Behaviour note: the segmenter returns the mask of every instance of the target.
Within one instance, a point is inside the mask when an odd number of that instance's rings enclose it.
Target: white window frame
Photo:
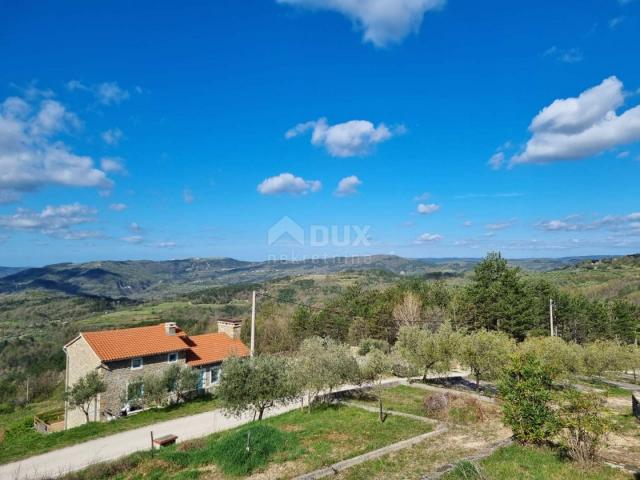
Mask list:
[[[131,361],[131,370],[139,370],[143,369],[144,363],[143,359],[142,357],[138,357],[136,358],[132,358]],[[140,365],[136,367],[134,366],[134,362],[139,360],[140,361]]]
[[[172,364],[172,363],[176,363],[179,359],[179,355],[178,352],[172,352],[168,354],[167,355],[167,363]],[[172,360],[172,358],[173,357],[176,359]]]
[[[211,386],[219,385],[220,381],[221,371],[221,366],[219,365],[214,365],[209,368],[209,382]],[[217,379],[214,383],[213,379],[213,376],[214,370],[217,370],[218,376],[217,374]]]

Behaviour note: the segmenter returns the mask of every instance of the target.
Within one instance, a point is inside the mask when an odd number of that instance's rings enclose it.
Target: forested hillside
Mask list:
[[[635,296],[619,286],[621,275],[630,286],[640,270],[637,257],[591,261],[549,272],[521,270],[498,255],[490,255],[484,262],[439,261],[412,275],[403,270],[415,262],[377,256],[374,265],[393,263],[400,271],[396,273],[385,268],[324,272],[325,267],[301,272],[299,264],[290,275],[259,282],[251,282],[197,289],[183,293],[174,293],[156,301],[63,293],[53,290],[28,290],[0,295],[0,402],[24,402],[24,386],[28,380],[32,398],[47,398],[61,385],[64,357],[61,347],[79,331],[135,326],[174,320],[193,334],[215,330],[217,318],[249,319],[251,290],[258,290],[257,347],[262,352],[285,352],[294,350],[304,338],[313,335],[329,336],[356,345],[368,337],[394,343],[400,324],[421,323],[434,329],[447,318],[456,328],[470,330],[482,328],[507,332],[519,341],[529,336],[549,334],[549,298],[555,301],[555,324],[561,338],[583,342],[602,337],[632,343],[639,331],[640,313]],[[594,294],[592,277],[598,275],[598,295]],[[224,268],[237,270],[236,264],[225,264]],[[248,339],[248,328],[243,328],[243,337]],[[551,265],[540,261],[538,267]],[[444,270],[435,270],[437,264]]]

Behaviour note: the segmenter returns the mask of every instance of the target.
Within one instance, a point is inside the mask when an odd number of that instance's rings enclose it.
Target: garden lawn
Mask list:
[[[31,408],[17,411],[11,414],[3,415],[0,425],[4,432],[4,439],[0,438],[0,464],[61,448],[93,439],[163,421],[204,412],[218,408],[218,402],[210,397],[201,397],[185,403],[169,406],[165,408],[148,410],[134,415],[109,422],[95,422],[65,431],[45,435],[37,432],[33,429],[33,418],[35,411]]]
[[[383,390],[383,408],[386,410],[396,411],[421,416],[426,416],[423,401],[426,396],[431,392],[422,389],[401,385]],[[371,406],[377,406],[377,399],[372,397],[359,398],[355,403],[359,403]]]
[[[152,459],[149,453],[139,453],[116,462],[93,466],[86,470],[64,477],[70,480],[103,480],[114,478],[125,480],[143,478],[164,479],[191,478],[238,478],[251,473],[247,465],[255,465],[255,472],[281,468],[268,478],[287,478],[325,466],[432,430],[431,426],[424,422],[403,417],[389,416],[384,423],[380,422],[376,414],[357,408],[340,405],[315,407],[311,412],[297,410],[188,443],[163,449]],[[246,454],[246,442],[249,442],[251,455]],[[236,457],[235,463],[229,459]]]
[[[617,469],[605,466],[600,466],[589,469],[582,469],[574,463],[560,458],[557,453],[549,449],[513,445],[498,450],[478,464],[481,475],[470,474],[468,462],[458,464],[456,468],[444,476],[442,480],[472,480],[476,479],[501,480],[521,479],[526,480],[562,480],[569,479],[592,480],[615,480],[630,479],[634,477]]]

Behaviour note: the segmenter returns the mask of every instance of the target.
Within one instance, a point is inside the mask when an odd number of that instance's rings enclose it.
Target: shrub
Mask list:
[[[426,416],[463,424],[475,423],[486,420],[486,414],[482,405],[477,399],[465,397],[448,393],[441,393],[429,394],[423,399],[423,404]]]
[[[498,385],[499,392],[503,399],[502,407],[505,424],[511,427],[515,437],[519,442],[540,444],[549,440],[557,430],[556,418],[550,406],[552,394],[552,377],[549,367],[541,364],[539,360],[532,354],[520,354],[513,357],[510,363],[505,369]]]
[[[585,465],[590,465],[597,459],[598,451],[601,446],[606,435],[610,428],[610,422],[602,415],[603,407],[606,402],[603,396],[592,393],[582,393],[572,388],[563,393],[558,414],[561,428],[562,443],[568,454],[574,460]]]
[[[211,457],[226,475],[242,476],[248,475],[257,468],[266,465],[273,454],[286,449],[295,441],[295,437],[291,434],[263,424],[255,424],[251,426],[225,435],[211,446]]]
[[[479,465],[475,463],[468,460],[459,461],[451,471],[448,477],[465,480],[484,480],[487,478]]]
[[[366,355],[374,349],[380,350],[385,353],[389,353],[389,345],[387,341],[383,340],[376,339],[370,338],[366,338],[360,342],[358,351],[358,355],[362,356]]]

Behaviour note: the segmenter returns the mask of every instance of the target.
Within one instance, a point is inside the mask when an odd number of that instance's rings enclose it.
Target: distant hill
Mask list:
[[[274,261],[256,262],[242,261],[229,258],[196,258],[166,261],[100,261],[77,264],[65,263],[21,270],[9,274],[0,278],[0,293],[10,293],[33,289],[54,291],[75,295],[94,295],[113,298],[160,298],[168,295],[186,293],[207,287],[269,280],[283,277],[311,274],[328,274],[347,271],[369,271],[378,270],[400,275],[417,275],[432,278],[444,278],[463,275],[471,270],[481,260],[470,258],[429,259],[412,259],[389,255],[375,255],[358,257],[341,257],[296,261]],[[512,264],[531,271],[548,271],[584,262],[585,258],[566,258],[562,259],[527,259],[510,261]]]
[[[0,266],[0,278],[15,274],[23,270],[25,270],[25,268],[15,267],[6,267]]]

